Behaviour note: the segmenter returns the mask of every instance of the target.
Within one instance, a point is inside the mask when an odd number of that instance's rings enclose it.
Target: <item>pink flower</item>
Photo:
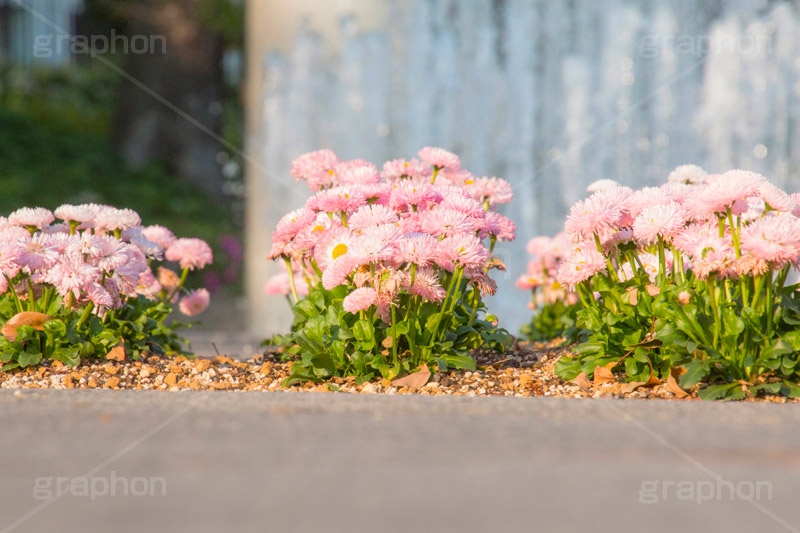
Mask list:
[[[322,281],[323,287],[327,290],[331,290],[337,286],[344,284],[348,277],[356,266],[358,266],[358,262],[354,259],[354,255],[345,255],[336,259],[328,265],[323,272]]]
[[[95,230],[106,232],[120,231],[139,226],[141,225],[141,219],[137,212],[130,209],[119,209],[109,206],[102,206],[96,213],[93,222]]]
[[[331,213],[348,212],[353,211],[367,204],[367,199],[360,187],[344,185],[321,191],[307,201],[306,208],[316,211],[322,211]]]
[[[461,164],[460,159],[457,155],[441,148],[428,146],[423,148],[418,152],[418,156],[422,161],[435,168],[446,168],[459,169]]]
[[[377,294],[374,289],[367,287],[363,287],[354,290],[343,300],[343,307],[345,311],[352,313],[356,313],[363,310],[366,310],[376,303],[377,299]]]
[[[481,177],[465,185],[465,190],[477,201],[482,203],[486,202],[490,205],[502,204],[510,202],[513,197],[513,191],[511,185],[505,180],[494,177]]]
[[[353,248],[355,237],[354,233],[348,228],[338,228],[331,231],[326,237],[325,241],[315,248],[314,257],[319,268],[323,270],[334,261],[340,257],[342,257],[351,252]]]
[[[679,293],[678,298],[680,303],[684,305],[686,305],[690,303],[691,299],[691,295],[688,291],[684,290]]]
[[[55,217],[68,222],[74,222],[83,223],[90,222],[94,219],[95,211],[89,204],[76,205],[64,204],[57,208],[54,212]]]
[[[795,207],[793,209],[792,214],[796,217],[800,217],[800,193],[794,193],[790,196],[795,203]]]
[[[557,281],[562,285],[574,290],[578,284],[591,278],[596,274],[607,271],[607,263],[605,258],[602,254],[588,246],[584,246],[563,262],[558,271],[557,276]]]
[[[162,286],[149,268],[139,275],[139,284],[137,288],[137,292],[149,299],[155,299],[158,294],[162,290]]]
[[[373,164],[363,160],[353,160],[355,161],[342,162],[337,165],[334,170],[334,174],[339,185],[362,185],[379,183],[380,179],[377,169]]]
[[[494,212],[487,212],[485,218],[484,231],[488,236],[492,236],[501,241],[513,241],[516,236],[516,225],[509,218]]]
[[[645,188],[632,192],[624,202],[624,207],[628,212],[633,220],[646,208],[658,204],[671,201],[677,201],[677,198],[673,191],[666,190],[659,187],[645,187]]]
[[[151,225],[146,227],[142,228],[142,235],[149,241],[156,243],[164,249],[167,249],[176,239],[175,235],[166,227],[158,225]]]
[[[433,271],[426,269],[421,269],[416,272],[413,284],[408,288],[409,294],[417,295],[428,301],[436,303],[445,299],[446,292],[439,282],[438,276]]]
[[[791,196],[773,184],[765,180],[759,187],[759,194],[769,208],[776,211],[790,213],[795,209],[796,205]]]
[[[25,207],[17,210],[10,214],[8,218],[8,223],[24,227],[34,227],[38,229],[42,229],[54,221],[55,217],[51,211],[41,207],[29,208]]]
[[[754,257],[769,262],[775,269],[779,269],[788,264],[795,266],[800,262],[800,219],[788,214],[779,216],[762,218],[743,228],[741,234],[741,250],[751,253]]]
[[[429,180],[432,172],[430,166],[423,163],[416,159],[407,160],[403,159],[394,159],[385,163],[381,172],[380,177],[387,180],[395,180],[403,178],[415,179],[426,178]]]
[[[460,266],[469,267],[477,266],[482,267],[489,258],[489,254],[488,250],[476,236],[469,234],[454,234],[456,235],[444,237],[438,244],[438,255],[437,260],[444,260]]]
[[[28,238],[23,241],[23,246],[21,249],[21,253],[17,261],[20,266],[24,267],[30,272],[41,269],[46,269],[53,265],[58,259],[59,255],[56,249],[50,242],[50,237],[44,234],[37,233],[33,236]]]
[[[17,242],[4,242],[0,241],[0,272],[12,279],[18,272],[21,266],[19,262],[24,251],[23,245]]]
[[[66,298],[68,294],[72,293],[76,299],[80,298],[82,290],[91,283],[95,283],[100,281],[100,270],[77,259],[62,255],[48,271],[44,277],[45,281],[55,286],[56,290],[61,296]]]
[[[460,212],[472,218],[484,218],[486,214],[481,204],[477,201],[469,197],[462,196],[458,196],[450,194],[445,197],[439,205],[440,208],[448,209]]]
[[[208,307],[210,303],[210,293],[204,288],[191,291],[179,301],[179,309],[184,315],[191,316],[195,316],[205,311]]]
[[[168,261],[178,261],[181,267],[193,270],[198,268],[202,269],[213,261],[213,254],[211,248],[205,241],[195,238],[182,238],[177,240],[166,250],[165,257]]]
[[[431,204],[441,202],[441,196],[434,187],[428,184],[409,182],[401,182],[393,187],[389,201],[390,208],[398,209],[413,206],[421,208],[426,208]]]
[[[397,257],[401,262],[411,263],[420,266],[426,266],[430,264],[436,256],[437,248],[437,240],[431,236],[425,235],[417,235],[402,239],[397,242],[395,246]]]
[[[586,188],[587,192],[592,193],[615,188],[620,186],[620,183],[614,180],[608,179],[600,179],[593,182]]]
[[[21,241],[30,237],[30,232],[24,228],[19,226],[7,226],[0,229],[0,241]]]
[[[470,217],[460,212],[448,209],[436,208],[422,213],[420,219],[422,230],[432,235],[454,236],[473,232],[473,225]]]
[[[707,186],[701,189],[696,199],[710,213],[718,213],[723,212],[735,202],[758,194],[760,187],[767,179],[762,176],[753,172],[741,170],[733,170],[726,172]]]
[[[333,170],[338,163],[338,159],[334,152],[330,150],[325,149],[303,154],[292,162],[290,173],[297,181],[307,180],[309,187],[313,192],[327,186],[331,186]]]
[[[689,164],[677,166],[669,175],[668,178],[668,183],[677,183],[694,185],[703,183],[707,175],[707,172],[697,165]]]
[[[670,202],[645,208],[635,220],[633,228],[635,238],[642,243],[648,245],[655,244],[660,237],[669,243],[685,226],[687,215],[678,203]]]
[[[597,193],[586,200],[577,202],[571,209],[565,224],[565,233],[571,238],[578,240],[591,239],[595,233],[599,234],[612,230],[616,230],[622,219],[622,213],[619,205],[615,205],[602,196],[602,192]]]
[[[348,227],[354,230],[360,230],[371,226],[375,226],[385,224],[398,224],[398,218],[395,212],[391,209],[385,206],[379,205],[367,205],[361,207],[348,218]]]
[[[552,257],[559,260],[569,253],[572,248],[571,244],[563,232],[551,238],[547,237],[537,237],[531,240],[527,246],[527,252],[537,257],[543,258]]]

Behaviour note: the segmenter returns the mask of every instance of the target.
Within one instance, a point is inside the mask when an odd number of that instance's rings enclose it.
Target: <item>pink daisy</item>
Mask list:
[[[397,225],[399,220],[396,213],[391,209],[385,206],[379,205],[367,205],[361,207],[348,218],[348,227],[354,230],[358,230],[373,226],[384,224],[393,224]]]
[[[424,162],[432,167],[441,169],[446,168],[459,169],[461,163],[460,159],[457,155],[442,148],[428,146],[421,149],[418,153],[418,157]]]
[[[599,252],[588,247],[584,247],[582,250],[578,251],[564,261],[560,267],[557,274],[557,280],[560,284],[573,290],[580,283],[590,279],[595,275],[602,272],[606,272],[607,268],[607,263],[605,257]]]
[[[72,222],[83,223],[90,222],[94,219],[95,211],[89,204],[77,205],[63,204],[54,211],[55,218],[56,217],[67,222]]]
[[[124,230],[141,225],[141,219],[137,212],[130,209],[119,209],[109,206],[104,206],[96,212],[93,222],[94,229],[104,232],[111,232],[119,230]]]
[[[30,272],[41,269],[46,269],[53,265],[58,259],[59,255],[57,251],[50,241],[50,237],[44,234],[37,233],[24,241],[21,249],[21,253],[17,261],[20,266],[24,267]]]
[[[481,177],[465,185],[465,190],[477,201],[482,203],[487,202],[491,205],[502,204],[510,202],[513,197],[513,190],[510,184],[505,180],[494,177]]]
[[[142,295],[151,300],[155,299],[162,289],[161,285],[150,269],[149,268],[139,275],[139,284],[137,288],[137,293]]]
[[[741,170],[733,170],[726,172],[707,186],[701,189],[695,199],[710,213],[722,213],[736,201],[750,197],[758,194],[760,187],[767,179],[762,176],[753,172]]]
[[[624,206],[634,221],[645,208],[658,204],[671,201],[677,201],[677,198],[672,191],[666,190],[659,187],[645,187],[645,188],[632,192],[624,202]]]
[[[327,290],[331,290],[337,286],[342,285],[358,264],[351,255],[346,255],[338,258],[331,262],[323,272],[322,281],[323,287]]]
[[[432,235],[454,236],[473,232],[473,225],[470,217],[458,211],[448,209],[436,208],[422,213],[420,219],[422,230]]]
[[[600,234],[605,231],[618,229],[617,228],[622,219],[622,212],[619,205],[612,203],[599,193],[597,193],[586,200],[577,202],[572,207],[565,223],[565,233],[571,238],[581,240],[593,238],[594,233]]]
[[[759,188],[759,194],[769,208],[779,212],[791,213],[795,209],[796,205],[791,196],[784,191],[768,181],[764,181]]]
[[[80,260],[66,256],[61,256],[48,271],[44,277],[45,281],[55,286],[56,290],[62,297],[66,297],[71,292],[77,300],[81,295],[81,291],[89,284],[99,282],[101,274],[99,269],[87,264]]]
[[[193,270],[198,268],[202,269],[213,261],[213,254],[211,248],[205,241],[195,238],[182,238],[177,240],[165,251],[165,258],[169,261],[178,261],[181,267]]]
[[[516,225],[509,218],[494,212],[488,212],[485,217],[484,232],[488,236],[492,236],[501,241],[513,241],[516,236]]]
[[[442,198],[435,188],[429,184],[421,183],[407,182],[403,181],[393,186],[389,202],[390,207],[397,209],[404,208],[408,206],[412,206],[420,208],[427,208],[428,205],[440,202]]]
[[[179,307],[180,311],[185,315],[190,316],[195,316],[205,311],[208,307],[210,303],[210,295],[207,289],[202,288],[191,291],[180,300]]]
[[[313,191],[319,190],[323,187],[331,185],[333,170],[338,163],[338,159],[334,152],[330,150],[324,149],[301,155],[292,162],[290,173],[297,181],[305,180],[309,181],[309,187]]]
[[[7,221],[11,224],[24,227],[33,227],[40,229],[47,226],[54,221],[55,217],[51,211],[45,208],[40,207],[30,208],[25,207],[17,210],[10,214]]]
[[[166,250],[176,239],[175,235],[166,227],[158,225],[152,225],[142,228],[142,234],[146,239],[159,245]]]
[[[762,218],[743,228],[741,234],[741,250],[751,253],[755,258],[767,261],[777,269],[781,268],[787,264],[797,265],[800,260],[800,219],[788,214],[782,216]]]
[[[275,230],[272,236],[273,241],[282,242],[287,242],[296,236],[298,232],[307,227],[317,219],[316,213],[310,209],[304,207],[290,212],[283,216],[278,222]]]
[[[674,183],[694,185],[703,183],[707,177],[707,172],[699,166],[691,164],[685,164],[677,167],[668,175],[668,183]]]
[[[342,227],[331,231],[326,236],[326,240],[314,249],[314,258],[318,266],[321,270],[325,269],[335,260],[346,255],[352,251],[355,238],[354,234],[350,229]]]
[[[334,168],[334,173],[337,183],[343,185],[358,185],[375,184],[379,182],[380,178],[377,168],[373,164],[363,160],[354,160],[340,163]]]
[[[591,183],[586,189],[586,192],[593,193],[615,188],[620,186],[620,183],[614,180],[608,179],[600,179]]]
[[[344,185],[321,191],[307,201],[306,207],[315,211],[322,211],[332,213],[349,212],[354,211],[367,204],[367,200],[362,190],[353,186]]]
[[[681,230],[685,225],[687,215],[678,203],[670,202],[645,208],[635,220],[633,230],[635,238],[640,242],[646,245],[651,245],[656,243],[660,237],[669,243]]]
[[[488,250],[476,236],[469,234],[457,234],[443,238],[438,244],[438,253],[436,259],[448,261],[458,265],[467,267],[474,266],[483,267],[489,258],[489,254]]]
[[[0,242],[0,272],[12,279],[18,272],[21,266],[19,262],[24,252],[22,244],[15,242],[4,242]]]
[[[415,235],[400,240],[396,242],[395,247],[397,257],[401,262],[412,263],[421,266],[425,266],[429,265],[436,255],[437,249],[437,240],[427,235]]]
[[[368,309],[376,303],[377,299],[377,293],[374,289],[367,287],[364,287],[356,289],[346,296],[343,302],[343,306],[344,310],[350,313],[357,313],[360,311]]]
[[[426,269],[421,269],[416,272],[413,284],[408,289],[408,293],[419,296],[428,301],[436,303],[444,300],[446,293],[445,289],[440,285],[438,277],[432,270]]]

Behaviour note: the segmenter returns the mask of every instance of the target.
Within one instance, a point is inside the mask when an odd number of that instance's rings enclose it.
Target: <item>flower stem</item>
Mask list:
[[[392,347],[393,363],[397,364],[398,360],[397,353],[398,338],[397,337],[397,324],[395,312],[395,306],[390,302],[392,325]]]
[[[299,301],[296,289],[291,262],[291,260],[287,257],[283,257],[286,264],[290,282],[291,291],[296,305]]]

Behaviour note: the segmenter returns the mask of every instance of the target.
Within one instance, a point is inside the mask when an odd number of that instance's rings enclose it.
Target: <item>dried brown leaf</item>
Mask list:
[[[672,372],[671,372],[667,379],[665,386],[666,390],[674,394],[678,398],[683,398],[688,396],[689,394],[679,386]]]
[[[431,373],[426,364],[423,364],[418,371],[409,374],[405,376],[392,381],[392,385],[396,387],[412,387],[421,388],[427,383],[431,376]]]
[[[605,367],[596,367],[594,371],[594,386],[596,387],[602,384],[607,383],[612,383],[616,382],[616,378],[609,368]]]
[[[126,352],[124,342],[120,342],[119,344],[110,350],[106,356],[106,359],[122,362],[126,359]]]
[[[582,389],[589,389],[592,387],[592,383],[589,380],[585,372],[581,372],[570,382],[578,386]]]
[[[43,330],[43,325],[54,319],[47,314],[36,312],[20,312],[10,318],[2,328],[0,332],[10,340],[14,341],[16,337],[16,333],[18,328],[24,325],[28,325],[37,330]]]

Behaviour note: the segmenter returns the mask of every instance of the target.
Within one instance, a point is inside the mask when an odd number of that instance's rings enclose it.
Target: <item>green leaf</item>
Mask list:
[[[731,384],[708,386],[699,390],[699,397],[703,400],[708,401],[723,398],[730,397],[734,394],[734,390],[738,388],[740,392],[744,395],[743,391],[741,391],[741,385],[737,383]],[[735,397],[730,399],[736,399]]]
[[[702,380],[709,373],[710,369],[708,362],[700,359],[694,359],[683,367],[688,371],[680,377],[680,384],[682,388],[686,389],[690,388]]]

